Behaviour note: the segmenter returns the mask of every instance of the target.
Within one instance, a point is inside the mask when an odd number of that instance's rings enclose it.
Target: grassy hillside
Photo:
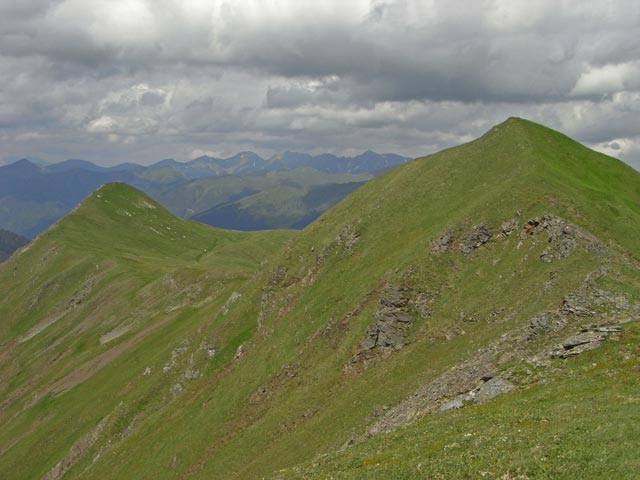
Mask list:
[[[172,385],[160,392],[169,377],[160,382],[141,381],[145,370],[136,367],[137,363],[169,356],[180,340],[184,331],[195,327],[207,333],[216,314],[254,273],[263,260],[289,236],[288,231],[251,234],[217,230],[202,224],[176,218],[144,194],[124,184],[109,184],[98,189],[73,212],[0,267],[0,281],[3,291],[0,307],[2,350],[0,358],[1,445],[0,468],[2,478],[36,478],[43,475],[62,458],[73,443],[105,417],[111,418],[114,429],[137,406],[148,412],[165,401]],[[252,330],[246,322],[231,329],[221,325],[219,335],[232,345]],[[214,369],[219,359],[234,353],[219,346],[220,352],[210,363]],[[215,347],[206,343],[208,337],[204,334],[200,352],[209,360],[207,352]]]
[[[616,431],[603,423],[629,414],[639,385],[629,373],[637,370],[637,324],[640,296],[638,268],[640,216],[640,180],[637,172],[618,161],[592,151],[558,133],[525,120],[511,118],[476,141],[407,163],[367,183],[298,234],[277,231],[263,237],[215,230],[215,245],[203,245],[211,229],[171,218],[136,220],[130,201],[111,200],[103,215],[82,208],[1,268],[0,285],[8,285],[15,270],[18,280],[0,314],[16,319],[1,331],[12,357],[2,359],[3,411],[0,429],[0,473],[17,472],[19,478],[98,478],[351,478],[401,478],[419,475],[451,477],[487,475],[491,478],[544,475],[533,467],[534,447],[555,435],[576,447],[568,460],[551,450],[545,471],[588,475],[593,462],[583,457],[595,441],[614,442]],[[62,292],[68,281],[55,275],[44,252],[69,242],[54,236],[69,224],[74,266],[90,248],[129,270],[91,290],[113,313],[69,314],[27,340],[32,327],[75,295],[75,290],[43,296],[31,311],[29,294],[56,278],[60,287],[44,291]],[[161,325],[137,338],[133,332],[115,360],[82,375],[84,362],[105,352],[98,340],[118,325],[113,321],[131,310],[131,302],[144,300],[141,316]],[[79,332],[86,344],[64,343],[47,361],[59,354],[64,368],[47,368],[42,351],[69,332]],[[596,429],[584,429],[576,400],[588,395]],[[637,454],[602,459],[611,472],[630,469]],[[476,455],[469,445],[487,428],[482,440],[507,452]],[[66,275],[81,286],[97,262],[93,260]],[[514,432],[502,433],[495,425],[514,425],[531,433],[526,442]],[[88,206],[102,209],[98,191]],[[117,286],[141,275],[138,286]],[[20,277],[22,269],[50,269]],[[599,411],[610,404],[612,415]],[[623,432],[636,434],[631,424]]]

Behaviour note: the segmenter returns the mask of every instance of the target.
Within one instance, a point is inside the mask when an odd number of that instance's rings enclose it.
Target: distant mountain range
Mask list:
[[[6,230],[0,229],[0,262],[4,261],[12,255],[14,251],[28,243],[28,239],[22,236]]]
[[[372,176],[405,162],[407,158],[393,154],[381,154],[368,151],[354,157],[341,157],[328,154],[314,156],[302,153],[288,152],[265,159],[252,152],[242,152],[225,159],[203,156],[185,163],[167,158],[149,166],[125,163],[111,167],[103,167],[84,160],[72,159],[60,163],[43,165],[24,159],[0,168],[0,227],[30,237],[35,236],[72,209],[91,192],[104,183],[119,181],[127,183],[146,192],[174,213],[226,228],[249,230],[276,228],[302,228],[325,210]],[[262,195],[268,203],[247,199],[266,190],[271,191]],[[280,173],[274,176],[274,172],[301,170],[294,173]],[[314,189],[313,194],[304,201],[309,189]],[[229,180],[230,176],[242,176],[241,180]],[[328,200],[321,199],[323,190]],[[216,195],[215,189],[225,193]]]

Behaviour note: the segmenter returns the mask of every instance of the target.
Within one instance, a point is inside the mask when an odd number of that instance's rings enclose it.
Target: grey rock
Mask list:
[[[606,338],[621,331],[621,327],[617,325],[609,326],[590,325],[582,328],[580,333],[574,335],[564,340],[561,345],[554,347],[549,355],[553,358],[566,358],[580,354],[599,347]]]
[[[474,323],[480,321],[480,317],[476,314],[469,314],[463,311],[460,311],[458,315],[458,320],[464,322],[470,323]]]
[[[462,396],[459,396],[445,402],[438,407],[438,412],[443,412],[456,409],[462,409],[464,406],[464,402]]]
[[[380,298],[381,305],[389,307],[394,307],[398,308],[406,306],[408,302],[408,300],[404,293],[405,290],[395,285],[387,284],[384,289]]]
[[[172,386],[170,391],[172,395],[174,398],[178,396],[178,395],[182,393],[183,389],[182,385],[179,383],[177,383]]]
[[[518,221],[515,219],[511,219],[513,220],[506,221],[502,223],[501,227],[501,231],[502,235],[506,237],[510,235],[518,228]]]
[[[484,383],[480,386],[473,399],[474,403],[482,403],[492,399],[502,394],[512,390],[516,387],[512,383],[505,379],[497,377],[495,377]]]
[[[474,250],[487,243],[490,239],[492,235],[491,231],[485,224],[481,224],[474,227],[469,234],[460,241],[460,250],[464,253],[470,253]]]
[[[566,320],[562,315],[557,312],[546,311],[537,314],[530,320],[529,327],[529,331],[526,337],[527,340],[532,340],[541,335],[561,330],[566,324]]]
[[[449,228],[443,232],[435,239],[430,242],[432,253],[440,253],[448,251],[454,242],[454,237],[452,232]]]

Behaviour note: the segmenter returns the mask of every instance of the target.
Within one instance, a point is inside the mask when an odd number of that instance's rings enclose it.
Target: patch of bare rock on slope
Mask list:
[[[525,388],[527,384],[511,370],[499,367],[512,360],[522,361],[533,368],[543,369],[550,366],[553,359],[565,359],[598,347],[608,339],[615,339],[622,330],[623,324],[640,317],[640,304],[632,302],[626,293],[608,291],[597,286],[596,281],[602,277],[615,276],[615,272],[610,272],[603,257],[603,265],[587,275],[579,288],[565,294],[556,309],[537,313],[520,327],[516,327],[489,345],[474,352],[463,361],[422,386],[394,407],[388,409],[363,434],[354,436],[346,442],[345,447],[380,433],[393,430],[422,416],[464,407],[470,404],[485,402],[514,389]],[[544,263],[565,259],[578,246],[593,254],[604,254],[607,250],[596,237],[578,227],[550,214],[526,221],[520,231],[517,249],[526,240],[538,244],[544,241],[547,245],[538,259]],[[440,254],[454,249],[466,255],[491,241],[490,228],[483,224],[461,234],[448,229],[431,242],[431,254]],[[499,235],[508,236],[517,231],[519,221],[515,219],[502,224]],[[361,347],[370,347],[381,336],[376,323],[376,331],[370,330]]]

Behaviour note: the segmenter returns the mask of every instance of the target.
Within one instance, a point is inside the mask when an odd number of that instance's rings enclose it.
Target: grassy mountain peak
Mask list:
[[[638,463],[607,418],[625,418],[635,401],[639,305],[640,174],[614,159],[592,151],[557,132],[515,117],[497,126],[476,140],[405,164],[365,184],[302,231],[251,233],[225,231],[174,218],[135,189],[119,184],[105,185],[22,253],[0,266],[0,282],[7,294],[0,300],[1,340],[8,348],[0,360],[2,420],[0,427],[0,472],[22,478],[339,478],[391,478],[458,477],[485,472],[494,478],[580,476],[600,467],[605,445],[607,469],[620,479]],[[581,415],[568,415],[587,398],[593,424],[586,428]],[[546,442],[566,441],[571,453],[562,456],[554,443],[548,455]],[[624,434],[637,438],[637,423],[629,422]]]

